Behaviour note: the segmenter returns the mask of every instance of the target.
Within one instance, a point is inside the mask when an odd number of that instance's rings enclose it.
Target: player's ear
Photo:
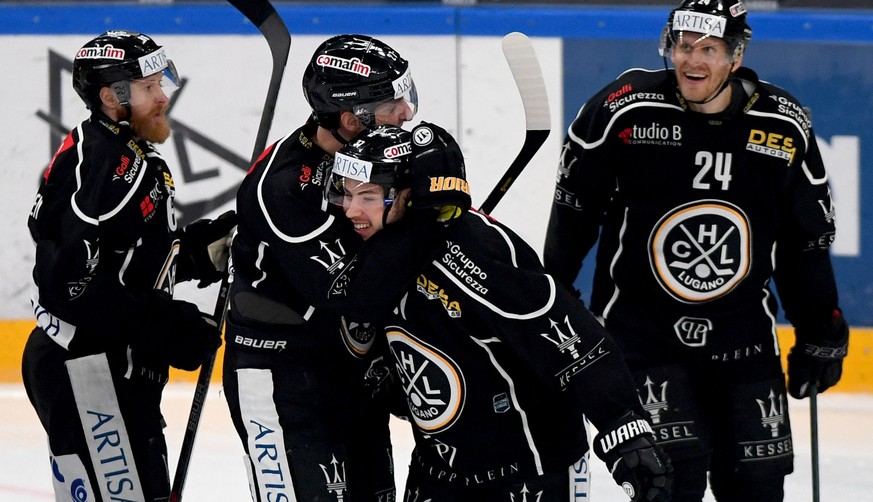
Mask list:
[[[733,62],[731,68],[731,73],[735,72],[736,71],[742,66],[743,56],[741,53]]]
[[[365,126],[361,123],[353,112],[345,110],[341,112],[339,120],[341,129],[342,129],[350,133],[349,137],[353,137],[365,129]]]
[[[114,108],[120,105],[117,97],[114,91],[108,86],[103,86],[99,92],[99,96],[103,105],[110,108]]]

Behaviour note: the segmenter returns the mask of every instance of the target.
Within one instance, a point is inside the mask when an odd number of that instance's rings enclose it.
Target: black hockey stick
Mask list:
[[[818,423],[817,400],[818,390],[817,383],[812,383],[809,387],[810,422],[811,446],[811,463],[812,485],[812,498],[813,502],[820,502],[819,468],[818,433]]]
[[[170,498],[170,502],[180,502],[187,475],[197,431],[207,395],[216,358],[216,352],[212,352],[202,363],[195,390],[176,469]],[[229,273],[226,273],[221,282],[213,316],[220,334],[224,325],[229,286]]]
[[[277,12],[268,0],[228,0],[236,8],[259,29],[265,38],[271,51],[272,65],[271,77],[252,157],[253,163],[265,147],[274,113],[282,78],[290,50],[291,37],[286,26]],[[181,502],[195,439],[216,359],[214,351],[202,364],[196,385],[193,400],[177,465],[170,497],[170,502]],[[227,310],[230,271],[227,263],[226,272],[220,285],[218,295],[212,317],[220,334],[222,334]]]
[[[550,133],[551,127],[549,104],[541,69],[530,40],[526,35],[518,32],[506,34],[502,43],[504,55],[511,71],[523,103],[526,125],[526,131],[524,141],[520,151],[479,209],[481,213],[490,214],[504,195],[546,140]]]
[[[819,454],[817,397],[818,393],[818,381],[813,381],[809,387],[810,434],[811,458],[812,494],[812,502],[820,502]],[[803,110],[810,122],[812,121],[812,113],[811,108],[803,106]]]
[[[273,119],[281,82],[290,51],[291,37],[287,28],[282,19],[268,0],[227,0],[259,29],[265,38],[271,51],[272,65],[272,71],[261,119],[251,160],[254,162],[266,146],[267,140]]]

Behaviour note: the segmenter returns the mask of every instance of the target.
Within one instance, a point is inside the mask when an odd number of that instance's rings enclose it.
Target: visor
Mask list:
[[[396,120],[390,119],[408,107],[409,111],[407,120],[412,120],[418,110],[418,98],[417,89],[408,67],[405,72],[391,83],[394,92],[392,99],[362,104],[354,106],[353,111],[360,121],[369,126],[379,123],[378,118],[383,117],[382,123],[396,124]]]

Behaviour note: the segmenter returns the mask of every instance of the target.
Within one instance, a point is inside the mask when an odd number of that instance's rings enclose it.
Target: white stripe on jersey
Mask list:
[[[532,455],[538,476],[544,474],[540,455],[532,437],[526,413],[520,404],[517,397],[513,380],[511,376],[503,369],[495,358],[487,344],[491,342],[501,343],[499,339],[495,339],[481,340],[474,337],[469,337],[472,341],[483,348],[486,352],[495,370],[502,376],[509,386],[509,391],[514,407],[518,412],[523,424],[523,431],[527,441],[529,450]]]
[[[626,106],[613,115],[603,132],[603,136],[599,139],[590,143],[586,142],[574,134],[571,126],[568,130],[568,135],[570,139],[585,149],[593,149],[599,147],[607,138],[607,136],[616,120],[625,113],[638,107],[666,108],[680,111],[684,111],[682,107],[666,103],[640,102]]]
[[[334,220],[334,216],[325,213],[326,219],[323,224],[308,234],[300,236],[291,236],[280,231],[271,218],[265,205],[263,197],[263,185],[278,152],[282,144],[292,136],[288,135],[280,140],[274,147],[267,165],[258,182],[257,196],[260,208],[268,225],[275,235],[284,241],[294,244],[305,242],[319,235],[328,229]],[[323,203],[322,207],[325,207]]]
[[[549,295],[548,299],[543,306],[531,312],[521,313],[513,313],[505,311],[487,300],[475,291],[467,287],[465,283],[458,278],[449,270],[435,259],[432,264],[461,289],[472,299],[487,307],[494,312],[505,318],[514,319],[531,319],[541,316],[550,310],[554,303],[556,296],[556,289],[554,281],[552,277],[544,274],[544,278],[548,281],[549,291]],[[484,216],[475,212],[469,213],[479,217],[487,224],[499,232],[503,237],[512,256],[512,264],[517,267],[515,254],[515,249],[511,241],[504,231],[499,227],[493,224]]]

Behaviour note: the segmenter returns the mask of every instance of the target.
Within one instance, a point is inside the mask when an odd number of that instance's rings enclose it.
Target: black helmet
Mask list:
[[[345,184],[350,180],[354,180],[357,184],[370,183],[382,186],[384,193],[385,205],[390,205],[400,189],[408,187],[409,156],[412,150],[410,133],[398,127],[390,125],[378,125],[362,132],[339,150],[335,156],[333,168],[328,185],[328,201],[341,206],[346,193]]]
[[[317,48],[305,70],[302,83],[305,96],[311,107],[318,124],[329,129],[337,129],[340,112],[346,110],[353,111],[364,126],[373,125],[375,106],[383,102],[405,97],[414,114],[417,103],[417,94],[407,61],[388,45],[374,38],[362,35],[339,35],[326,40]]]
[[[752,35],[752,30],[746,22],[747,12],[742,0],[685,0],[671,12],[662,33],[659,52],[662,56],[666,56],[668,51],[683,31],[699,33],[705,36],[712,36],[722,39],[726,43],[731,54],[731,62],[736,61],[743,53]]]
[[[102,87],[111,86],[122,104],[127,104],[130,97],[129,81],[146,77],[162,72],[175,84],[179,83],[173,62],[167,58],[164,48],[156,44],[150,37],[136,32],[120,30],[112,30],[104,33],[85,44],[77,53],[73,62],[73,87],[89,108],[99,108],[100,104],[99,92]]]

